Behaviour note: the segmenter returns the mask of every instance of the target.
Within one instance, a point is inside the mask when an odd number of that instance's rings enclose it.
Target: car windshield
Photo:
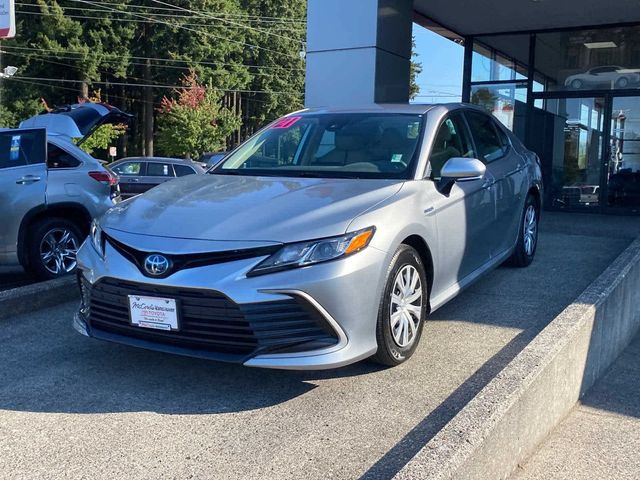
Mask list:
[[[409,178],[414,168],[414,160],[422,128],[422,116],[410,114],[304,114],[285,117],[273,123],[250,139],[235,151],[221,164],[209,172],[215,174],[256,175],[304,177],[369,178]]]

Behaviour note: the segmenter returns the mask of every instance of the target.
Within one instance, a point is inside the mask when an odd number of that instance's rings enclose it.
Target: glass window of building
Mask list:
[[[626,89],[640,88],[640,26],[543,33],[536,34],[535,59],[535,69],[547,78],[547,91],[576,90]]]

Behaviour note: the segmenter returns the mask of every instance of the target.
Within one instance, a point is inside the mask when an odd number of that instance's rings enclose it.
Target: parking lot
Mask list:
[[[70,328],[75,302],[27,315],[0,320],[0,473],[3,478],[328,478],[389,478],[422,446],[538,332],[570,302],[640,233],[640,218],[548,214],[543,219],[538,255],[530,269],[499,268],[431,316],[415,356],[396,369],[385,369],[365,362],[338,370],[323,372],[264,371],[150,352],[83,338]]]

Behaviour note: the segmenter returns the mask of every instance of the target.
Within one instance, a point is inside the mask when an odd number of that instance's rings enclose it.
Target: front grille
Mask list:
[[[310,350],[336,344],[338,340],[334,331],[318,311],[301,298],[292,298],[288,300],[238,305],[221,293],[207,290],[176,288],[143,284],[106,278],[90,287],[88,298],[89,308],[85,314],[91,328],[119,335],[195,350],[202,350],[245,357],[267,352],[290,352]],[[130,323],[128,295],[155,296],[177,299],[179,314],[180,330],[171,332],[141,328]]]
[[[191,254],[162,254],[169,260],[171,267],[162,275],[155,276],[152,278],[165,278],[180,270],[198,267],[271,255],[282,247],[276,245],[243,249],[239,249],[226,251]],[[127,245],[103,233],[104,239],[123,256],[133,263],[143,275],[149,276],[144,267],[144,263],[146,258],[150,252],[141,251]]]

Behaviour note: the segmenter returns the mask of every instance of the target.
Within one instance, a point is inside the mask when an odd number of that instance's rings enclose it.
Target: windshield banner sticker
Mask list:
[[[302,117],[298,116],[296,117],[286,117],[279,120],[277,122],[273,124],[272,129],[285,129],[289,128],[299,121]]]

